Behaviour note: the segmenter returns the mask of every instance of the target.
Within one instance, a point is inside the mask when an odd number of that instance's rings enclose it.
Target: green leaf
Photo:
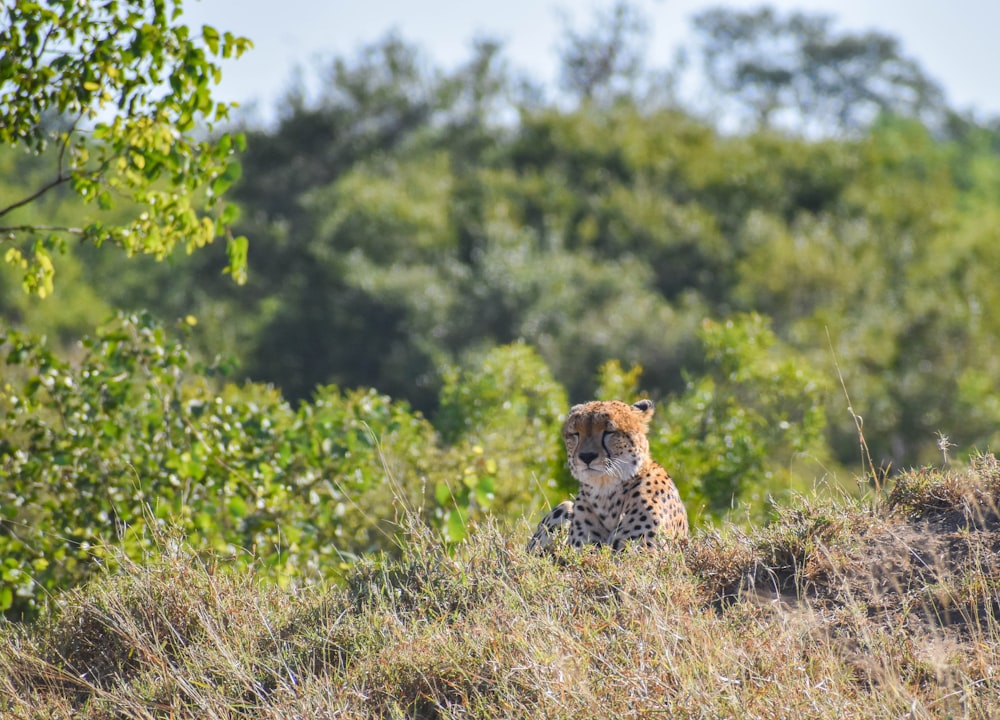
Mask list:
[[[443,482],[438,482],[435,486],[435,498],[438,504],[442,506],[446,505],[451,500],[452,496],[451,490],[447,484]]]
[[[495,479],[491,476],[486,476],[481,478],[474,489],[474,493],[477,503],[480,507],[487,508],[491,506],[493,500],[495,487]]]
[[[467,534],[467,530],[465,520],[459,510],[453,509],[448,514],[445,529],[447,540],[453,543],[459,542],[465,538]]]
[[[219,221],[224,227],[232,224],[239,218],[240,212],[239,206],[228,202],[224,207],[219,219]]]
[[[229,502],[229,511],[234,517],[241,518],[246,516],[247,512],[247,505],[244,499],[239,496],[233,496]]]
[[[233,183],[241,177],[242,173],[242,165],[237,161],[231,161],[226,167],[222,173],[212,182],[211,189],[213,194],[217,196],[223,195]]]
[[[207,46],[213,55],[218,55],[219,51],[219,47],[220,33],[214,28],[205,24],[202,28],[202,36]]]
[[[227,244],[227,252],[229,263],[224,272],[231,275],[238,284],[244,284],[247,279],[247,267],[248,241],[245,236],[238,236],[231,239]]]

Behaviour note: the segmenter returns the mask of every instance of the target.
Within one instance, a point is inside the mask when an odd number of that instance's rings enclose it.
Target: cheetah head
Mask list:
[[[647,436],[648,424],[654,413],[653,402],[645,398],[631,405],[618,401],[596,401],[573,406],[563,428],[563,435],[567,450],[569,466],[573,475],[580,483],[592,485],[599,489],[613,490],[618,484],[636,475],[649,459],[649,449]]]

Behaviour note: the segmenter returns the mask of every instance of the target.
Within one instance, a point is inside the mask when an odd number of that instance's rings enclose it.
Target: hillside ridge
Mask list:
[[[142,564],[126,561],[58,599],[52,614],[30,625],[0,625],[0,712],[9,718],[539,717],[583,716],[758,717],[993,717],[1000,704],[1000,606],[996,599],[1000,565],[1000,463],[991,455],[979,455],[963,468],[904,472],[882,493],[863,500],[802,498],[764,528],[702,532],[666,554],[557,551],[554,560],[525,554],[522,528],[501,528],[487,521],[452,552],[426,527],[415,524],[396,555],[362,560],[343,586],[284,589],[259,583],[252,570],[231,571],[211,557],[193,555],[178,538],[165,540],[162,555]]]

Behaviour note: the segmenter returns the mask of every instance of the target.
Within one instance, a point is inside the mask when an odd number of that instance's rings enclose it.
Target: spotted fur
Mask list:
[[[541,521],[528,546],[530,552],[541,552],[549,546],[557,530],[568,525],[570,546],[579,548],[586,544],[608,545],[617,551],[633,540],[649,548],[663,538],[682,537],[688,534],[687,514],[676,487],[667,471],[650,457],[647,434],[654,407],[650,400],[642,400],[631,406],[619,401],[595,401],[573,407],[564,425],[563,432],[571,472],[580,484],[575,501],[566,500],[557,506]]]

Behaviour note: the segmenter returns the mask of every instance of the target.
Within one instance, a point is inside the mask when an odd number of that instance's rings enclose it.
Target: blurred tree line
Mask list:
[[[803,423],[810,441],[788,445],[821,461],[858,467],[859,440],[837,377],[841,373],[876,463],[903,466],[937,461],[943,436],[962,449],[993,446],[1000,424],[997,283],[1000,188],[1000,122],[973,119],[948,107],[941,89],[887,35],[837,33],[830,18],[717,8],[696,17],[689,61],[664,70],[646,67],[644,21],[628,4],[618,3],[587,29],[568,28],[561,46],[560,88],[542,88],[509,64],[498,41],[478,40],[463,66],[435,68],[418,49],[394,34],[322,68],[318,94],[292,89],[274,127],[247,126],[242,177],[228,196],[241,208],[234,231],[250,238],[249,282],[241,288],[219,274],[228,261],[221,246],[156,264],[83,246],[56,260],[62,279],[44,305],[23,296],[9,271],[0,278],[0,300],[7,323],[47,333],[67,345],[116,310],[145,308],[166,321],[190,316],[198,322],[191,341],[204,356],[233,358],[236,377],[275,384],[290,401],[309,400],[317,387],[374,388],[421,411],[444,437],[476,433],[476,421],[457,380],[495,363],[497,347],[530,346],[574,403],[615,387],[661,400],[662,447],[698,476],[687,482],[716,483],[698,442],[723,460],[738,432],[779,433],[776,423]],[[5,150],[0,156],[0,193],[28,186],[43,160]],[[708,101],[684,102],[678,87],[698,58]],[[56,219],[74,200],[55,191],[30,212]],[[821,409],[826,424],[809,408],[777,410],[790,387]],[[614,385],[611,361],[642,369],[641,379]],[[708,509],[722,511],[726,494],[714,492]],[[778,452],[768,471],[792,457]]]

